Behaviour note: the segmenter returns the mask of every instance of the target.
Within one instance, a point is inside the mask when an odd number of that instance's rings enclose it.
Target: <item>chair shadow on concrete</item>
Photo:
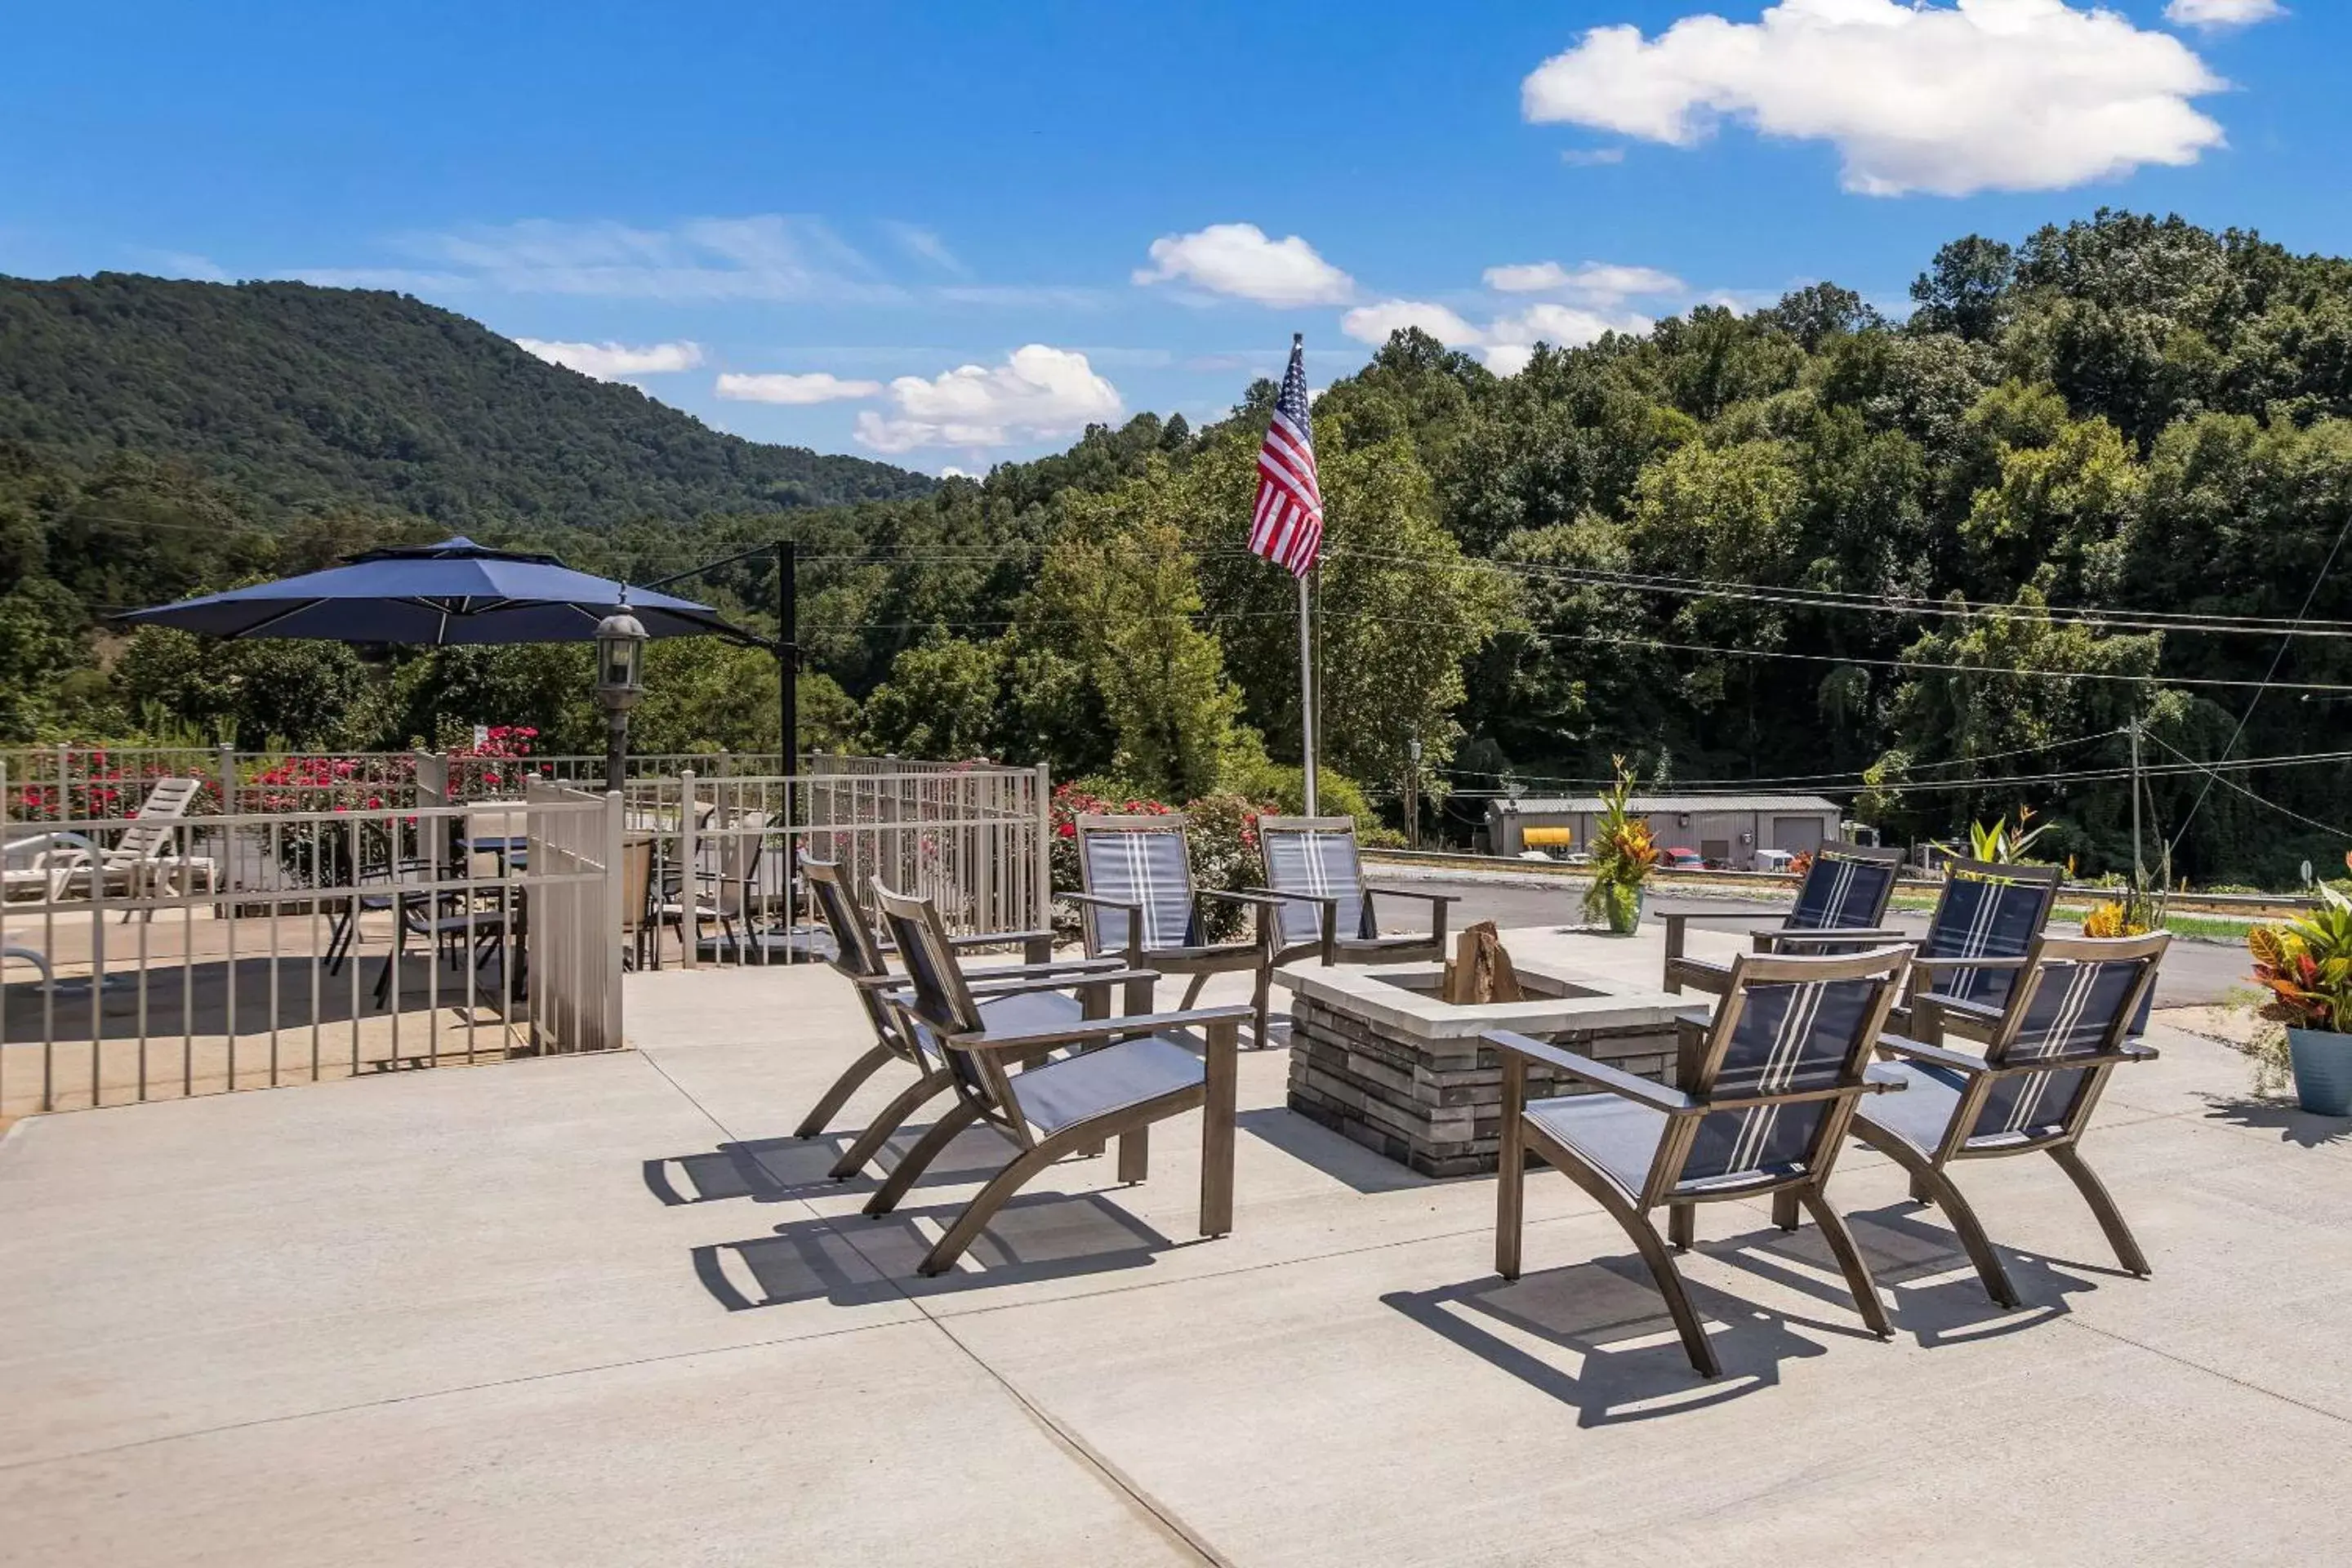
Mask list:
[[[2053,1260],[1994,1244],[2026,1305],[2011,1310],[1991,1302],[1956,1234],[1930,1206],[1906,1200],[1864,1211],[1842,1211],[1884,1294],[1892,1297],[1890,1314],[1898,1333],[1910,1335],[1924,1348],[1971,1342],[2038,1329],[2068,1313],[2067,1296],[2099,1288],[2072,1275],[2077,1272],[2130,1280],[2134,1277],[2111,1265]],[[1698,1249],[1710,1258],[1841,1309],[1852,1305],[1837,1265],[1817,1229],[1809,1226],[1792,1234],[1768,1227],[1714,1242],[1702,1241]],[[1790,1320],[1833,1332],[1849,1333],[1852,1325],[1833,1313],[1824,1320]]]
[[[721,1143],[712,1150],[643,1161],[643,1181],[652,1194],[667,1207],[725,1201],[782,1202],[834,1194],[872,1192],[884,1173],[929,1130],[929,1123],[911,1123],[894,1135],[870,1170],[855,1177],[835,1180],[828,1173],[855,1133],[843,1132],[805,1139],[788,1137]],[[1006,1142],[987,1129],[975,1129],[957,1137],[924,1173],[923,1185],[983,1181],[1004,1163]]]
[[[1340,1182],[1359,1194],[1374,1194],[1435,1185],[1439,1180],[1421,1174],[1285,1107],[1264,1107],[1239,1111],[1235,1124],[1243,1131]]]
[[[2280,1141],[2305,1148],[2352,1146],[2352,1120],[2326,1117],[2303,1111],[2292,1101],[2206,1095],[2208,1119],[2254,1131],[2276,1131]]]
[[[900,1210],[875,1218],[856,1215],[787,1222],[769,1236],[694,1248],[694,1268],[706,1289],[730,1310],[744,1310],[823,1298],[840,1305],[857,1305],[898,1296],[932,1295],[1148,1267],[1163,1252],[1202,1243],[1172,1240],[1098,1194],[1024,1193],[1006,1204],[952,1269],[938,1278],[923,1279],[916,1269],[961,1205]]]
[[[1686,1280],[1693,1301],[1705,1321],[1724,1375],[1709,1381],[1697,1376],[1664,1302],[1640,1258],[1628,1256],[1524,1273],[1516,1282],[1495,1277],[1424,1291],[1391,1292],[1381,1300],[1412,1321],[1579,1412],[1579,1426],[1593,1427],[1652,1419],[1724,1404],[1777,1384],[1782,1362],[1827,1354],[1826,1347],[1796,1332],[1780,1316]]]

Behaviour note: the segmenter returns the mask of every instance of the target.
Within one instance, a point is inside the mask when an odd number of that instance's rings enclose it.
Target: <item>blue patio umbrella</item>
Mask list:
[[[122,624],[163,626],[221,637],[292,637],[419,647],[586,641],[625,595],[628,608],[653,638],[708,634],[764,647],[768,641],[725,623],[709,606],[571,569],[551,555],[499,551],[457,536],[434,545],[389,547],[367,552],[330,569],[121,615]]]

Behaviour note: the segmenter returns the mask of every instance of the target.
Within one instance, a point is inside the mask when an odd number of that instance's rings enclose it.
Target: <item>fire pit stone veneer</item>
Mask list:
[[[1500,1135],[1501,1070],[1496,1053],[1479,1041],[1487,1030],[1507,1029],[1559,1044],[1631,1073],[1671,1084],[1677,1062],[1674,1018],[1695,1005],[1689,998],[1557,968],[1519,964],[1517,976],[1531,999],[1517,1003],[1450,1005],[1440,1000],[1441,966],[1403,964],[1381,968],[1300,967],[1277,973],[1276,982],[1292,992],[1289,1108],[1424,1174],[1443,1177],[1495,1172]],[[1528,1097],[1581,1092],[1583,1087],[1529,1063]]]

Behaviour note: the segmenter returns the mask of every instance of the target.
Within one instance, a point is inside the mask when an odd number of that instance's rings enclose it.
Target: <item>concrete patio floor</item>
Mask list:
[[[2248,1100],[2245,1062],[2221,1046],[2159,1027],[2164,1061],[2119,1073],[2087,1145],[2155,1263],[2149,1281],[2121,1275],[2068,1183],[2046,1160],[1983,1163],[1961,1174],[2030,1304],[2007,1313],[1987,1301],[1937,1213],[1908,1204],[1898,1172],[1856,1148],[1832,1187],[1875,1267],[1899,1330],[1892,1344],[1865,1336],[1816,1232],[1780,1236],[1759,1205],[1713,1205],[1685,1265],[1727,1375],[1696,1379],[1627,1240],[1562,1178],[1531,1176],[1526,1279],[1506,1287],[1491,1274],[1492,1180],[1425,1181],[1283,1110],[1284,1053],[1244,1057],[1235,1234],[1196,1239],[1197,1118],[1156,1128],[1150,1182],[1122,1189],[1108,1158],[1066,1163],[1006,1212],[957,1272],[926,1282],[913,1265],[1003,1146],[968,1133],[892,1218],[857,1215],[871,1184],[823,1178],[837,1142],[788,1136],[813,1098],[867,1040],[853,994],[827,971],[794,969],[635,974],[626,998],[634,1052],[392,1076],[26,1120],[0,1151],[0,1563],[151,1564],[1190,1563],[1568,1564],[1643,1556],[1749,1562],[2340,1562],[2335,1484],[2352,1462],[2352,1128]],[[1621,943],[1512,931],[1511,946],[1633,978],[1657,973],[1656,935]],[[848,1130],[901,1080],[892,1076],[836,1121]]]

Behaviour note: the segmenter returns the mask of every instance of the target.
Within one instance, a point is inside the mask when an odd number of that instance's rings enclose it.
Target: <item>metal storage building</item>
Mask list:
[[[1646,818],[1660,847],[1689,847],[1707,860],[1738,869],[1753,869],[1758,849],[1810,852],[1839,840],[1842,807],[1819,795],[1665,795],[1634,796],[1631,809]],[[1516,857],[1528,847],[1528,831],[1536,828],[1538,839],[1554,839],[1560,829],[1571,834],[1575,851],[1587,851],[1593,825],[1603,810],[1601,800],[1590,796],[1555,799],[1526,798],[1488,803],[1487,837],[1495,854]],[[1568,847],[1554,841],[1538,846],[1551,849]]]

